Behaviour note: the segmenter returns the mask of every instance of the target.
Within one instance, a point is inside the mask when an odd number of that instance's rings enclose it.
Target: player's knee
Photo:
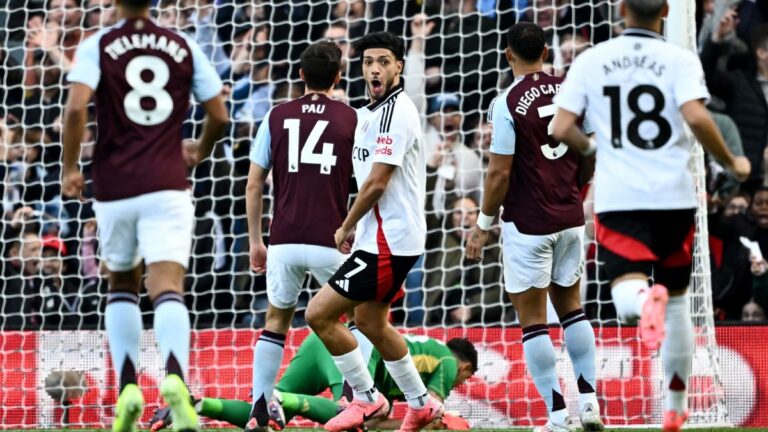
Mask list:
[[[326,317],[319,308],[313,306],[311,301],[305,312],[305,320],[312,330],[316,333],[321,333],[333,322]]]
[[[639,318],[640,312],[639,296],[643,292],[648,290],[648,284],[646,280],[640,279],[627,279],[617,283],[612,287],[611,292],[612,297],[618,318],[622,321],[627,322],[631,322]]]

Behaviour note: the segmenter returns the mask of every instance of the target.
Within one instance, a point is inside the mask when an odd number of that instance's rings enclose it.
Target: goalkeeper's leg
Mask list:
[[[285,416],[286,423],[293,417],[297,415],[323,424],[338,414],[338,403],[324,397],[280,392],[279,397]],[[245,427],[248,422],[251,409],[250,404],[244,401],[212,398],[204,398],[195,404],[198,414],[214,420],[224,421],[241,428]]]

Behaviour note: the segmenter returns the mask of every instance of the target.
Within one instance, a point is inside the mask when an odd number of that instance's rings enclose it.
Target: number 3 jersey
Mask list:
[[[191,95],[199,102],[206,102],[221,93],[222,83],[212,66],[195,42],[182,33],[159,26],[152,19],[139,18],[121,21],[113,27],[100,31],[82,42],[76,52],[75,62],[67,77],[70,82],[82,83],[95,90],[97,137],[93,161],[94,190],[96,200],[103,201],[122,199],[163,190],[182,190],[187,188],[187,168],[183,160],[181,147],[183,123],[186,119]]]
[[[353,156],[354,172],[359,189],[368,177],[375,162],[397,166],[383,194],[373,208],[357,224],[355,238],[355,249],[379,255],[415,256],[424,253],[426,237],[426,224],[424,211],[426,182],[426,165],[420,115],[413,102],[404,92],[402,84],[390,90],[389,94],[372,104],[357,110],[358,119]]]
[[[294,100],[273,107],[261,123],[250,153],[251,162],[271,171],[274,201],[272,222],[270,226],[269,244],[309,244],[335,248],[334,234],[346,217],[352,172],[352,156],[357,118],[355,110],[341,102],[335,101],[322,94],[310,93]]]
[[[549,126],[556,110],[551,100],[559,90],[563,79],[540,72],[515,78],[514,82],[492,102],[489,119],[493,130],[490,152],[502,155],[514,155],[514,159],[502,216],[503,222],[513,222],[521,233],[529,235],[549,235],[584,224],[583,208],[578,186],[579,176],[579,155],[563,144],[556,143],[549,134]]]
[[[598,45],[582,54],[575,60],[555,101],[559,107],[573,113],[580,114],[586,109],[597,133],[597,156],[595,180],[595,212],[631,210],[662,210],[685,209],[696,207],[693,178],[688,166],[690,161],[692,140],[688,137],[679,108],[688,101],[708,99],[709,95],[699,59],[694,53],[667,42],[657,33],[640,29],[627,29],[621,36]]]

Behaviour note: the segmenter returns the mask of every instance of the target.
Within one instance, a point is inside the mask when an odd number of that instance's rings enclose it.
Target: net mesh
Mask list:
[[[494,233],[481,266],[462,260],[461,241],[475,221],[490,140],[490,128],[485,119],[490,102],[512,79],[502,53],[506,28],[518,20],[535,21],[545,28],[552,53],[546,70],[562,75],[579,52],[622,31],[617,0],[339,1],[292,0],[288,1],[163,0],[152,3],[157,20],[194,36],[226,82],[232,125],[210,159],[190,171],[196,212],[193,252],[186,287],[194,330],[190,380],[195,395],[248,399],[254,333],[248,328],[263,326],[266,303],[263,277],[249,273],[244,196],[250,142],[270,106],[301,94],[297,58],[307,44],[325,37],[337,42],[347,57],[343,79],[334,96],[358,107],[367,100],[359,63],[350,43],[364,34],[383,29],[406,37],[408,49],[404,70],[406,91],[423,113],[428,160],[428,251],[406,281],[406,298],[394,308],[392,319],[410,332],[441,338],[467,336],[479,346],[480,373],[448,399],[449,407],[467,416],[474,427],[526,426],[545,422],[545,409],[525,368],[514,311],[503,291],[498,231]],[[81,199],[61,189],[61,116],[67,88],[63,81],[79,41],[117,19],[110,0],[8,0],[1,5],[0,132],[3,220],[2,294],[0,301],[0,428],[75,426],[102,427],[109,423],[117,393],[102,326],[106,285],[100,261],[89,186]],[[663,371],[659,357],[638,345],[636,328],[619,326],[605,281],[598,280],[592,226],[588,223],[588,260],[582,299],[597,332],[599,393],[607,422],[616,426],[661,423]],[[697,338],[690,398],[693,424],[728,423],[725,394],[721,383],[712,314],[706,223],[703,158],[699,147],[693,166],[700,197],[691,303]],[[161,365],[151,330],[143,337],[139,371],[148,404],[144,422],[157,402]],[[559,329],[552,329],[568,405],[575,408],[576,387]],[[184,157],[193,160],[202,118],[199,110],[193,109],[185,125]],[[82,153],[82,166],[88,180],[96,130],[92,111]],[[63,399],[55,392],[57,371],[76,372]],[[689,40],[695,35],[692,6],[677,17]],[[142,296],[145,325],[151,329],[151,304]],[[308,294],[300,304],[295,325],[300,328]],[[306,333],[300,329],[288,341],[294,349]],[[264,207],[268,214],[272,198],[267,193]]]

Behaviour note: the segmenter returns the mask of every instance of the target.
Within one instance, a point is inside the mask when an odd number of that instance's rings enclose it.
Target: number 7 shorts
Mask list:
[[[353,252],[335,274],[328,281],[329,285],[342,296],[353,301],[363,302],[372,301],[384,303],[392,303],[404,295],[402,287],[407,275],[420,256],[397,256],[389,254],[375,254],[359,250]]]

